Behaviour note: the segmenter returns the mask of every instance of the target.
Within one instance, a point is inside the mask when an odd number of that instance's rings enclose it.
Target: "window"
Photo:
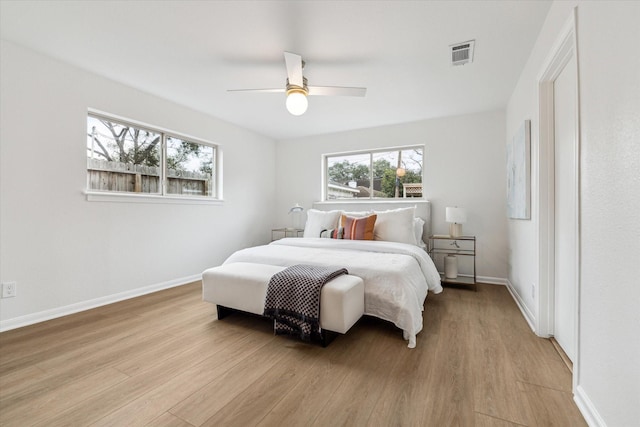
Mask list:
[[[423,193],[422,185],[424,152],[424,146],[413,146],[356,152],[324,155],[325,184],[325,200],[363,198],[389,198],[422,197]]]
[[[87,119],[87,188],[90,192],[123,193],[163,196],[183,197],[187,196],[214,199],[218,198],[217,184],[218,164],[217,155],[218,147],[214,144],[143,125],[134,124],[107,116],[90,113]]]
[[[180,138],[169,136],[166,138],[167,178],[167,194],[177,194],[211,196],[213,191],[213,163],[215,159],[215,154],[214,147],[196,143]]]

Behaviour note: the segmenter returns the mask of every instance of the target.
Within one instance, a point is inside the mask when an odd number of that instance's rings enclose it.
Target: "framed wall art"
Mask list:
[[[509,218],[516,219],[531,219],[531,158],[530,125],[530,120],[525,120],[507,146],[507,208]]]

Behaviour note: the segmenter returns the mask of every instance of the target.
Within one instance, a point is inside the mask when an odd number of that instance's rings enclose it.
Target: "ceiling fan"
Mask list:
[[[284,52],[287,73],[286,88],[258,89],[250,89],[228,90],[230,92],[254,92],[271,93],[286,92],[286,108],[292,114],[298,116],[303,114],[307,110],[308,104],[307,96],[355,96],[364,97],[366,93],[366,88],[356,87],[314,86],[309,86],[306,79],[302,73],[305,63],[300,55],[288,52]]]

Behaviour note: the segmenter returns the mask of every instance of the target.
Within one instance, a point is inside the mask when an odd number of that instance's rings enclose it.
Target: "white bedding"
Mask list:
[[[422,311],[428,290],[439,294],[442,290],[439,275],[432,261],[423,249],[410,244],[381,241],[345,240],[314,238],[287,238],[275,241],[268,245],[253,247],[237,251],[226,260],[225,264],[235,262],[249,262],[273,265],[288,266],[300,263],[346,267],[351,275],[362,277],[365,287],[365,314],[377,317],[392,322],[403,331],[404,339],[408,340],[410,349],[416,346],[416,336],[422,329]]]

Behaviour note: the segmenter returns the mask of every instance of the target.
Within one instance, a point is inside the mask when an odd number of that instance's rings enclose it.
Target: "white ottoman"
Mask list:
[[[203,293],[203,300],[217,305],[219,318],[224,315],[224,308],[228,308],[261,315],[263,314],[268,284],[273,275],[285,269],[287,267],[251,263],[239,262],[224,265],[205,270],[202,275]],[[341,275],[324,285],[321,290],[320,313],[320,325],[322,329],[344,334],[357,322],[364,313],[364,285],[362,279],[356,276],[346,275]]]

